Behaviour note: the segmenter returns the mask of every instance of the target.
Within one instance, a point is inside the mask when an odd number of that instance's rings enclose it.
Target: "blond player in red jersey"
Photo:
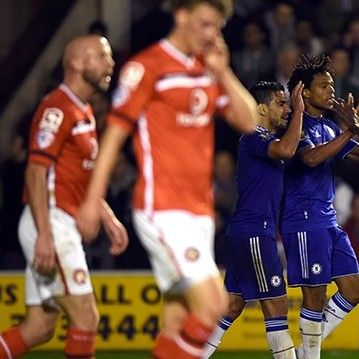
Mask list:
[[[164,307],[163,328],[156,340],[153,356],[157,358],[200,358],[204,345],[218,319],[226,308],[226,299],[212,254],[214,228],[213,215],[213,200],[211,192],[214,132],[213,114],[219,110],[235,128],[244,131],[252,131],[257,121],[256,103],[233,74],[228,65],[228,52],[221,35],[221,29],[232,6],[231,1],[221,0],[179,0],[174,7],[174,28],[167,38],[151,46],[132,58],[123,68],[113,100],[113,104],[86,199],[79,212],[78,226],[85,238],[92,239],[96,233],[99,218],[98,203],[106,191],[110,173],[118,152],[128,135],[132,134],[139,171],[134,196],[134,222],[140,238],[148,253],[158,285],[166,298],[173,297]]]
[[[105,38],[96,35],[77,37],[67,45],[63,58],[64,80],[60,86],[45,97],[36,112],[31,128],[29,157],[26,173],[26,191],[27,203],[19,223],[19,237],[28,264],[26,270],[26,318],[21,324],[0,334],[0,359],[10,359],[17,358],[35,346],[50,340],[53,335],[60,307],[66,312],[69,318],[69,327],[66,340],[65,358],[95,358],[95,337],[98,321],[98,315],[80,234],[77,229],[75,219],[79,206],[84,197],[98,149],[96,134],[96,124],[88,100],[97,91],[106,91],[109,85],[114,63],[112,58],[110,45]],[[119,254],[126,248],[128,240],[126,231],[103,200],[99,206],[100,217],[111,242],[110,251],[114,254]]]

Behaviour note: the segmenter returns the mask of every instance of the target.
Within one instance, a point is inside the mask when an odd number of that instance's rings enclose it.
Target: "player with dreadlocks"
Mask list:
[[[334,109],[346,122],[356,120],[356,111],[353,107],[353,97],[349,93],[348,101],[335,101],[332,75],[334,74],[329,57],[323,55],[312,57],[306,54],[301,56],[288,83],[288,88],[291,93],[300,80],[304,85],[303,96],[305,108],[303,119],[303,136],[298,146],[295,159],[286,167],[286,190],[281,227],[282,237],[288,261],[288,286],[301,286],[303,298],[300,314],[300,329],[302,344],[297,353],[298,358],[313,359],[320,358],[320,341],[329,335],[344,318],[359,302],[359,273],[358,263],[347,234],[337,224],[336,212],[333,206],[335,187],[332,163],[333,159],[358,158],[359,149],[355,134],[349,130],[341,131],[332,121],[325,117],[326,110]],[[326,302],[326,287],[333,279],[339,290]]]

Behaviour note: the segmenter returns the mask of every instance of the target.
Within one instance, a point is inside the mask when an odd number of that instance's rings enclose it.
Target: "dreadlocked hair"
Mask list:
[[[287,85],[290,94],[294,88],[300,80],[304,84],[304,88],[309,88],[312,82],[315,75],[319,74],[323,74],[327,72],[332,76],[334,75],[334,70],[331,63],[331,59],[327,56],[323,54],[317,56],[313,56],[307,53],[300,56],[297,63],[294,67],[292,75]]]

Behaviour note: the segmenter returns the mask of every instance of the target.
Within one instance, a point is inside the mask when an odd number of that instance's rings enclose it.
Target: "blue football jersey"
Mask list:
[[[268,157],[268,146],[272,141],[277,139],[276,135],[270,132],[263,127],[257,125],[256,130],[253,134],[243,135],[240,139],[238,147],[237,168],[237,187],[239,196],[237,201],[236,210],[229,222],[227,234],[233,236],[246,234],[253,235],[263,235],[274,237],[277,229],[279,208],[284,188],[284,161],[280,160],[275,160]]]
[[[313,230],[323,228],[328,228],[336,225],[336,212],[333,205],[335,190],[335,183],[334,174],[332,166],[334,157],[314,167],[310,167],[304,164],[298,156],[287,163],[285,173],[285,192],[283,204],[283,217],[281,221],[281,229],[282,233],[290,233],[300,231]],[[339,127],[335,125],[332,121],[323,117],[313,117],[306,113],[303,114],[303,131],[304,135],[298,145],[297,152],[308,146],[312,147],[326,143],[334,139],[342,133]],[[359,144],[352,140],[335,156],[342,159]]]

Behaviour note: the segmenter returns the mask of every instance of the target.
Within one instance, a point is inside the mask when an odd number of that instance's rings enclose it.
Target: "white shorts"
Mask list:
[[[134,225],[142,243],[148,252],[150,261],[158,284],[162,292],[167,292],[176,285],[180,284],[185,286],[184,288],[178,287],[177,290],[185,290],[189,287],[210,277],[216,277],[220,275],[214,260],[213,252],[214,232],[214,220],[209,216],[200,216],[184,210],[174,210],[156,211],[151,218],[144,211],[138,210],[134,210]]]
[[[26,305],[40,305],[47,302],[54,297],[68,295],[85,295],[93,292],[84,250],[83,250],[81,237],[77,229],[75,219],[59,208],[50,209],[50,222],[55,246],[57,269],[56,273],[52,278],[40,275],[33,267],[34,253],[35,245],[37,238],[37,232],[31,212],[30,207],[26,206],[21,216],[18,229],[20,242],[27,262],[26,275]]]

